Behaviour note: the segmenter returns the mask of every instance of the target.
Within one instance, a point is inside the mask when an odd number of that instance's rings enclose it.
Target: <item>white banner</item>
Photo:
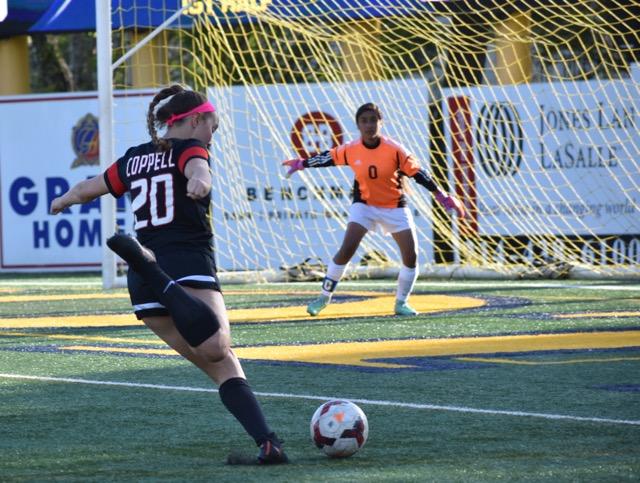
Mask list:
[[[100,201],[73,207],[55,217],[48,212],[51,201],[81,180],[100,173],[98,154],[98,101],[94,92],[81,95],[22,96],[0,99],[0,187],[2,246],[0,268],[6,271],[33,270],[98,269],[101,261]],[[135,112],[137,123],[116,126],[117,153],[124,153],[125,142],[135,139],[142,143],[147,136],[143,120],[148,98],[134,97],[125,99],[117,99],[116,103],[123,113]],[[118,203],[117,224],[130,230],[132,221],[127,198],[123,196]]]
[[[471,229],[482,235],[619,235],[640,233],[640,195],[637,189],[640,182],[640,98],[638,69],[634,69],[633,78],[622,80],[531,84],[453,89],[444,90],[445,127],[447,131],[450,180],[471,204],[476,203],[478,208],[471,222]]]
[[[216,238],[225,246],[233,246],[233,252],[219,251],[218,258],[223,267],[241,268],[250,259],[257,268],[266,267],[268,257],[280,256],[283,264],[299,263],[307,256],[318,257],[327,263],[339,248],[346,224],[354,173],[347,167],[309,169],[285,179],[286,170],[281,166],[282,160],[303,157],[332,148],[336,143],[348,142],[359,137],[354,118],[358,107],[367,102],[374,102],[380,106],[384,119],[383,133],[399,142],[416,155],[428,170],[428,88],[421,80],[399,80],[384,82],[358,82],[339,84],[277,85],[212,89],[211,96],[221,108],[222,121],[212,147],[215,159],[227,163],[221,172],[238,170],[246,185],[239,188],[225,185],[225,179],[217,178],[221,184],[213,191],[214,205],[224,207],[225,212],[214,217]],[[421,263],[433,261],[431,207],[430,194],[416,183],[409,183],[413,187],[408,205],[413,208],[417,226]],[[368,233],[353,261],[357,262],[366,252],[379,246],[392,244],[394,251],[386,254],[392,259],[397,259],[394,242],[389,238],[383,241],[379,233]],[[255,246],[254,240],[237,236],[246,229],[260,233],[261,246]],[[231,159],[229,154],[236,149],[238,159]],[[225,113],[233,113],[233,118],[225,117]],[[408,130],[408,125],[421,127]],[[413,106],[408,113],[405,106]],[[275,125],[276,137],[272,134]]]
[[[329,149],[336,137],[345,142],[359,137],[353,118],[358,105],[370,101],[379,104],[385,117],[385,133],[403,144],[428,166],[428,116],[425,85],[417,81],[392,81],[335,85],[239,87],[219,90],[211,89],[210,96],[221,115],[220,130],[214,136],[211,148],[214,178],[213,203],[214,232],[218,267],[226,270],[274,268],[274,263],[295,264],[307,256],[321,257],[326,263],[340,246],[354,176],[349,168],[315,169],[285,180],[281,162],[309,151]],[[5,271],[97,269],[101,263],[100,208],[98,202],[72,208],[56,217],[47,213],[51,200],[81,180],[99,174],[97,121],[98,104],[95,92],[79,95],[20,96],[0,98],[0,168],[1,236],[0,269]],[[138,91],[115,95],[115,154],[120,157],[128,147],[148,141],[145,119],[152,92]],[[409,202],[414,209],[419,238],[421,263],[433,261],[430,196],[422,187],[416,187]],[[118,224],[130,232],[133,224],[127,197],[119,202]],[[369,234],[359,255],[377,246],[383,235]],[[406,130],[405,121],[423,128]],[[410,113],[402,108],[413,103],[416,107]],[[274,139],[274,125],[279,137]]]

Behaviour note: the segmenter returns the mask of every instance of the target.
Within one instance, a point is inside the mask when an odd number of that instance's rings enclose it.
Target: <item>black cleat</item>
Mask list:
[[[288,463],[289,460],[282,447],[282,443],[276,437],[272,440],[267,440],[261,444],[259,453],[257,459],[259,464],[279,464]]]
[[[230,454],[227,458],[227,465],[267,465],[288,463],[289,461],[287,456],[282,449],[282,442],[275,437],[265,440],[260,446],[260,451],[257,457],[251,457],[234,453]]]
[[[128,235],[120,234],[115,234],[106,241],[107,246],[129,264],[134,271],[141,272],[144,267],[156,262],[155,254],[140,244],[137,239]]]

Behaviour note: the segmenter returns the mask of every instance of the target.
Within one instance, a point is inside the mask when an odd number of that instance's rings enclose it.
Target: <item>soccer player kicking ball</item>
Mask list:
[[[381,134],[382,114],[378,106],[371,102],[358,107],[355,117],[357,127],[361,135],[360,139],[336,147],[307,159],[293,159],[282,162],[288,168],[287,177],[302,169],[347,165],[355,172],[354,199],[350,208],[348,222],[343,242],[329,266],[323,282],[321,295],[307,306],[307,312],[314,317],[330,303],[332,295],[346,268],[366,233],[378,226],[395,239],[401,253],[402,263],[399,273],[394,311],[396,315],[411,316],[419,314],[407,302],[418,275],[417,263],[416,232],[412,214],[408,207],[402,182],[404,177],[410,177],[434,194],[435,198],[448,212],[454,212],[460,217],[466,216],[465,208],[458,199],[442,191],[434,182],[426,171],[421,168],[416,158],[393,140]]]
[[[107,240],[107,245],[129,264],[128,287],[134,311],[137,317],[172,348],[207,374],[218,387],[220,399],[260,448],[257,458],[229,457],[228,464],[275,464],[288,462],[282,443],[268,425],[258,402],[248,383],[239,361],[230,346],[231,342],[229,321],[217,277],[213,253],[211,225],[211,177],[208,145],[219,124],[218,113],[202,94],[174,85],[159,91],[150,104],[146,121],[152,141],[131,148],[102,174],[80,182],[65,194],[52,201],[50,211],[55,215],[76,204],[85,203],[108,193],[116,197],[131,193],[137,239],[126,235],[117,234]],[[156,132],[156,127],[167,127],[166,134],[161,139]]]

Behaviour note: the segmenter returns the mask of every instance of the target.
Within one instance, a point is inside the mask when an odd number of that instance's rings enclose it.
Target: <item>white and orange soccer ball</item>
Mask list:
[[[339,458],[351,456],[363,447],[368,437],[368,423],[366,415],[356,404],[345,400],[332,400],[322,404],[313,414],[310,425],[310,432],[313,443],[326,454],[330,457]]]

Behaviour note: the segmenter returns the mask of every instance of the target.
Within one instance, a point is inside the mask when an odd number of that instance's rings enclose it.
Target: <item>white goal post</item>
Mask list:
[[[99,155],[101,172],[105,171],[112,163],[114,159],[113,112],[112,52],[111,0],[95,0],[96,16],[97,79],[98,87],[99,113]],[[122,286],[123,280],[117,280],[116,261],[115,254],[109,249],[104,241],[115,232],[116,222],[116,201],[110,196],[103,196],[100,201],[101,206],[102,262],[102,275],[103,287],[107,289]]]

